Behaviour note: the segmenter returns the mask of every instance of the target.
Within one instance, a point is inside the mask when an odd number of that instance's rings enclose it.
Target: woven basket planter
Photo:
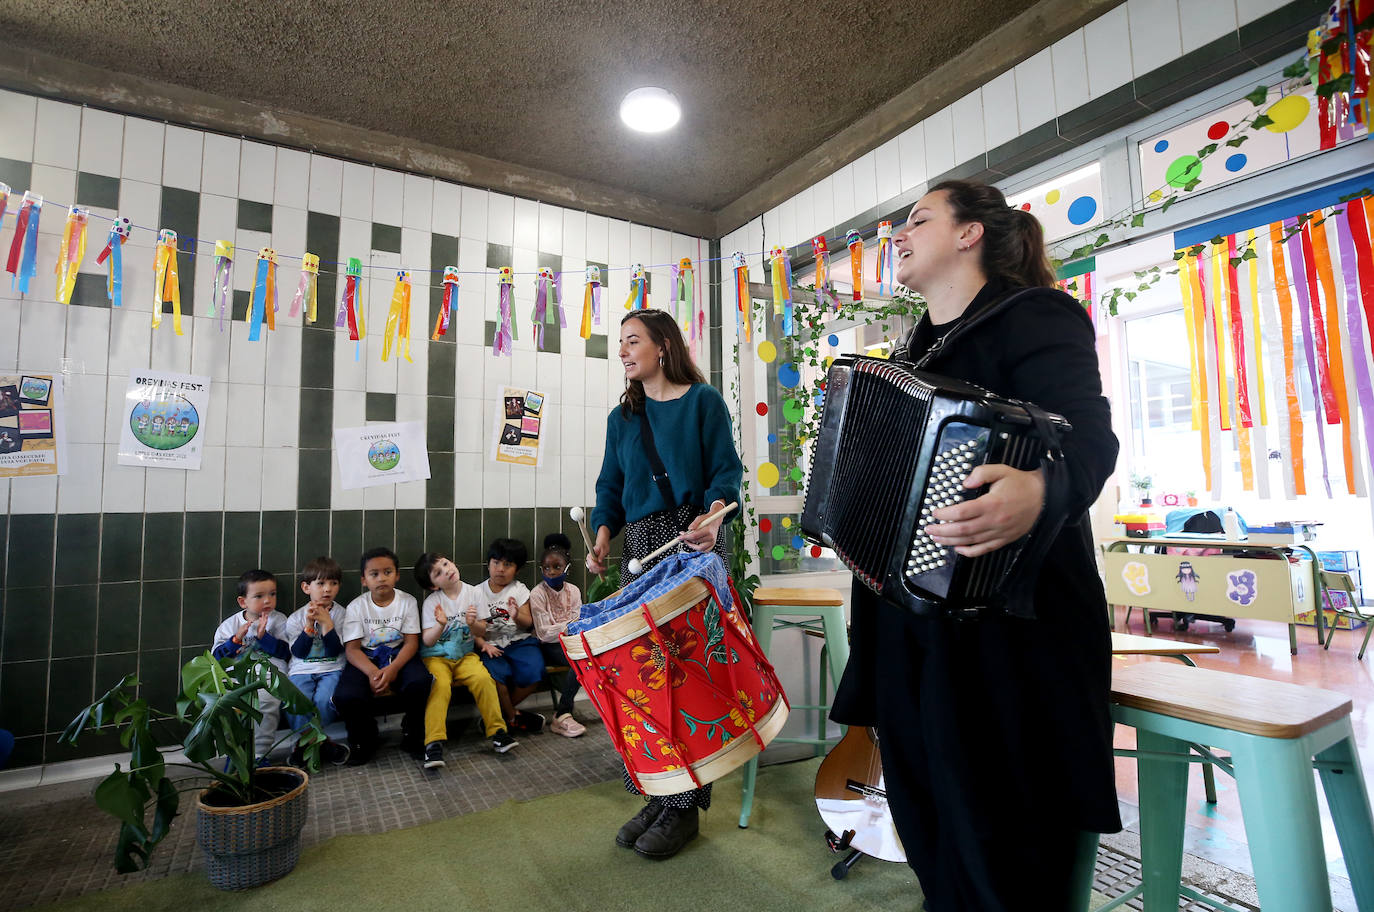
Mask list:
[[[239,807],[220,807],[206,804],[205,797],[210,788],[202,791],[197,799],[197,841],[204,851],[207,874],[212,885],[221,890],[243,890],[265,884],[290,872],[297,863],[301,848],[300,834],[308,813],[308,775],[303,771],[288,767],[266,767],[259,773],[273,773],[297,777],[300,783],[284,795],[254,805]]]

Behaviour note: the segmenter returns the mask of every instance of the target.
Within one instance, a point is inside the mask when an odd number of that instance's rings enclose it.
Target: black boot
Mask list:
[[[623,848],[631,848],[635,847],[636,842],[654,822],[663,810],[663,805],[656,799],[650,799],[638,813],[621,827],[616,836],[616,844]]]
[[[694,806],[688,809],[666,807],[654,822],[634,844],[636,853],[646,858],[663,859],[672,857],[688,842],[698,835],[699,827],[698,807]]]

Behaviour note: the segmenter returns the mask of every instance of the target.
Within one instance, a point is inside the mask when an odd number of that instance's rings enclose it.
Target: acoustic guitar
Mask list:
[[[906,857],[888,808],[876,730],[867,727],[851,726],[844,737],[831,751],[818,769],[815,786],[815,797],[819,813],[833,834],[832,848],[839,852],[848,847],[878,859],[895,862],[906,862]]]

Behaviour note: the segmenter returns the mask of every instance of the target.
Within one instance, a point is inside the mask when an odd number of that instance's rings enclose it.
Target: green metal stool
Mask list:
[[[753,593],[753,628],[756,639],[765,655],[769,653],[772,633],[775,629],[797,629],[822,632],[826,641],[822,651],[821,685],[818,700],[826,700],[825,672],[827,667],[837,687],[849,656],[849,646],[842,593],[832,589],[802,589],[761,587]],[[791,710],[815,710],[818,717],[817,738],[774,738],[772,743],[799,743],[815,745],[819,749],[831,743],[824,737],[826,713],[830,704],[822,702],[815,704],[791,704]],[[744,768],[740,828],[747,827],[752,808],[759,759],[753,757]],[[786,620],[782,618],[801,618],[805,620]]]
[[[1097,910],[1114,909],[1143,891],[1145,912],[1175,912],[1180,894],[1219,908],[1227,908],[1180,884],[1187,800],[1187,763],[1208,760],[1235,778],[1261,906],[1265,909],[1319,912],[1332,909],[1313,771],[1318,770],[1360,911],[1374,912],[1374,821],[1350,725],[1351,699],[1335,692],[1206,669],[1157,662],[1133,665],[1117,670],[1113,680],[1113,720],[1137,729],[1137,751],[1117,750],[1118,755],[1136,757],[1138,767],[1143,884]],[[1218,756],[1213,749],[1229,750],[1230,758]]]

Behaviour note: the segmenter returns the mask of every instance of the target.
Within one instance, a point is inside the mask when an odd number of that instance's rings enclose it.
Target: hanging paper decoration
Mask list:
[[[890,221],[881,221],[878,228],[878,247],[876,267],[876,276],[880,295],[891,295],[893,290],[895,262],[895,254],[892,238],[892,227]]]
[[[87,227],[89,216],[87,211],[73,205],[69,210],[55,271],[57,276],[56,291],[56,298],[59,303],[69,304],[74,287],[78,269],[85,252]]]
[[[36,273],[37,236],[43,200],[42,196],[26,191],[23,197],[16,221],[15,231],[8,257],[6,271],[12,274],[12,288],[17,287],[21,294],[28,294],[30,281]]]
[[[694,308],[695,295],[694,286],[694,268],[690,258],[683,257],[674,269],[673,280],[674,310],[679,325],[683,325],[685,313],[691,340],[695,340],[697,336]]]
[[[114,220],[107,239],[107,243],[97,258],[97,264],[103,264],[108,257],[110,261],[109,272],[107,283],[107,294],[114,307],[122,307],[122,246],[129,238],[132,227],[130,219],[126,217],[119,217]]]
[[[299,315],[303,302],[306,309],[306,317],[310,323],[315,323],[317,312],[317,280],[319,268],[319,257],[306,252],[303,257],[302,269],[298,287],[294,296],[289,314],[293,317]]]
[[[231,308],[230,281],[234,251],[234,244],[228,241],[220,240],[215,243],[214,258],[214,272],[212,288],[210,316],[218,314],[220,332],[224,331],[225,319]]]
[[[738,251],[732,254],[732,260],[735,277],[735,294],[737,306],[737,319],[743,329],[743,337],[746,342],[751,340],[752,325],[750,283],[747,262],[744,253]]]
[[[590,337],[593,323],[600,324],[601,297],[602,291],[602,278],[600,266],[591,265],[586,267],[585,278],[584,305],[579,334],[584,340]]]
[[[1374,418],[1374,391],[1371,387],[1371,374],[1364,354],[1367,348],[1358,300],[1363,295],[1366,309],[1370,308],[1369,291],[1365,289],[1362,294],[1358,271],[1358,261],[1352,228],[1351,210],[1363,210],[1359,200],[1352,200],[1345,207],[1344,218],[1337,216],[1330,219],[1340,252],[1343,286],[1346,297],[1346,324],[1355,375],[1355,400],[1350,405],[1352,422],[1361,410],[1364,416],[1364,432],[1366,456],[1374,458],[1374,429],[1370,425]],[[1367,236],[1365,254],[1369,253]]]
[[[250,327],[248,340],[256,342],[259,338],[264,321],[270,331],[275,329],[274,316],[276,309],[276,258],[274,249],[265,247],[260,249],[249,311],[246,317]]]
[[[1280,222],[1269,225],[1269,236],[1275,295],[1265,299],[1270,313],[1269,324],[1278,326],[1277,340],[1270,334],[1271,353],[1276,345],[1280,348],[1279,357],[1271,357],[1271,363],[1282,361],[1284,373],[1284,408],[1288,422],[1280,425],[1285,475],[1289,497],[1305,495],[1306,489],[1303,453],[1303,427],[1298,389],[1297,370],[1293,342],[1294,334],[1292,302],[1282,239],[1283,227]]]
[[[410,329],[411,285],[408,272],[400,269],[396,275],[396,279],[383,333],[381,360],[385,362],[389,360],[393,336],[397,338],[396,346],[399,354],[404,349],[405,361],[413,363],[410,354]]]
[[[4,182],[0,182],[0,224],[3,224],[3,220],[8,204],[8,200],[11,190],[10,186]]]
[[[815,284],[818,303],[823,306],[830,305],[837,309],[839,308],[839,300],[830,277],[828,248],[825,236],[818,236],[812,240],[813,253],[816,265]]]
[[[443,295],[439,314],[437,316],[431,339],[436,341],[441,337],[447,334],[452,314],[456,311],[459,288],[459,274],[457,266],[445,266],[443,274]]]
[[[513,302],[513,270],[509,267],[501,267],[498,274],[499,290],[499,320],[493,343],[493,354],[497,356],[511,356],[513,352],[513,342],[515,332],[512,320]]]
[[[176,335],[182,335],[181,311],[177,265],[177,233],[169,229],[160,229],[155,253],[154,294],[152,328],[160,328],[164,303],[172,303],[173,327]]]
[[[793,314],[794,306],[791,294],[792,277],[790,260],[785,247],[775,247],[770,250],[772,288],[774,293],[774,316],[782,316],[782,335],[787,336],[793,335]]]
[[[864,254],[864,241],[859,231],[851,228],[846,234],[846,243],[850,253],[851,263],[851,273],[853,286],[852,299],[855,303],[864,300],[863,262]]]
[[[626,310],[638,310],[645,309],[648,305],[648,279],[642,264],[635,263],[632,268],[630,293],[625,306]]]
[[[561,299],[554,272],[548,267],[539,267],[536,274],[536,286],[535,301],[531,316],[534,327],[534,340],[539,350],[544,350],[545,335],[550,327],[555,326],[561,327],[566,325],[562,309]]]
[[[361,259],[352,256],[348,261],[335,327],[340,329],[347,325],[350,341],[360,341],[365,334],[364,315],[360,295],[361,271]]]

